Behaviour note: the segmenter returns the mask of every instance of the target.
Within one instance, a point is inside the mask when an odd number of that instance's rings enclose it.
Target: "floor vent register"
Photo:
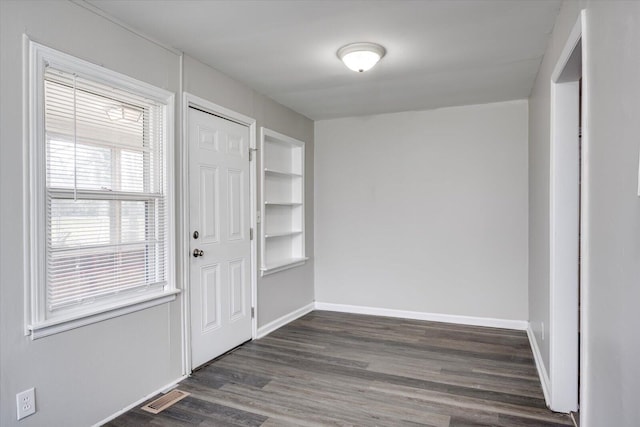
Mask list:
[[[177,389],[175,389],[160,397],[140,408],[145,411],[149,412],[153,414],[157,414],[188,396],[191,394]]]

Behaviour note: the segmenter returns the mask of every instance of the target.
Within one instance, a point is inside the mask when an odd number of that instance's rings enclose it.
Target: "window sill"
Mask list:
[[[97,312],[94,312],[88,315],[81,315],[70,318],[60,319],[52,319],[28,326],[27,328],[33,340],[45,337],[80,327],[117,317],[163,304],[174,301],[176,297],[181,291],[176,289],[158,294],[141,297],[135,300],[131,300],[107,307]]]

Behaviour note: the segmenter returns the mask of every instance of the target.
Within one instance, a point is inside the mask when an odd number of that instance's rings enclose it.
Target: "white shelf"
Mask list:
[[[297,235],[302,233],[302,230],[296,230],[292,231],[286,231],[271,233],[265,233],[265,238],[267,239],[271,238],[284,237],[290,236]]]
[[[261,204],[262,217],[261,232],[261,275],[266,275],[304,264],[307,259],[305,255],[305,245],[304,166],[304,151],[305,143],[262,127],[261,132]]]
[[[297,202],[270,202],[266,201],[263,203],[267,206],[301,206],[302,204],[303,203]]]
[[[265,170],[264,168],[265,175],[269,175],[283,177],[290,177],[295,178],[302,177],[302,174],[296,173],[277,170],[265,168]]]
[[[306,256],[301,258],[294,258],[286,259],[268,264],[260,268],[263,275],[271,274],[280,271],[298,266],[304,264],[308,259]]]

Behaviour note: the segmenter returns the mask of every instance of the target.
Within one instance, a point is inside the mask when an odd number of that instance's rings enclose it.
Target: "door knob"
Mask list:
[[[193,255],[195,257],[200,257],[204,256],[204,251],[196,248],[195,250],[194,248]]]

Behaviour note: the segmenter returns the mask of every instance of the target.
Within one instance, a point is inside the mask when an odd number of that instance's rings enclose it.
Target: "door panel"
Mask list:
[[[228,197],[229,219],[228,223],[229,227],[228,234],[230,240],[240,240],[244,238],[243,221],[245,208],[242,195],[246,190],[244,187],[244,180],[243,171],[229,169],[227,178],[228,186]]]
[[[208,331],[220,327],[220,316],[221,312],[220,301],[220,276],[219,265],[215,264],[207,267],[201,268],[200,272],[201,278],[200,284],[202,291],[201,305],[202,309],[202,331]]]
[[[230,278],[229,282],[230,296],[230,317],[232,321],[241,318],[246,314],[245,297],[245,291],[247,287],[246,279],[244,274],[245,268],[245,261],[241,259],[229,262],[229,274]]]
[[[199,202],[200,206],[200,229],[198,230],[201,236],[202,242],[213,243],[218,241],[219,229],[219,211],[217,197],[219,193],[219,189],[218,168],[205,166],[200,165],[200,198]]]
[[[189,192],[191,247],[190,288],[192,365],[193,369],[220,355],[251,338],[250,245],[248,230],[250,226],[249,150],[249,129],[245,126],[190,108],[188,135],[190,160],[189,165],[190,187]]]

